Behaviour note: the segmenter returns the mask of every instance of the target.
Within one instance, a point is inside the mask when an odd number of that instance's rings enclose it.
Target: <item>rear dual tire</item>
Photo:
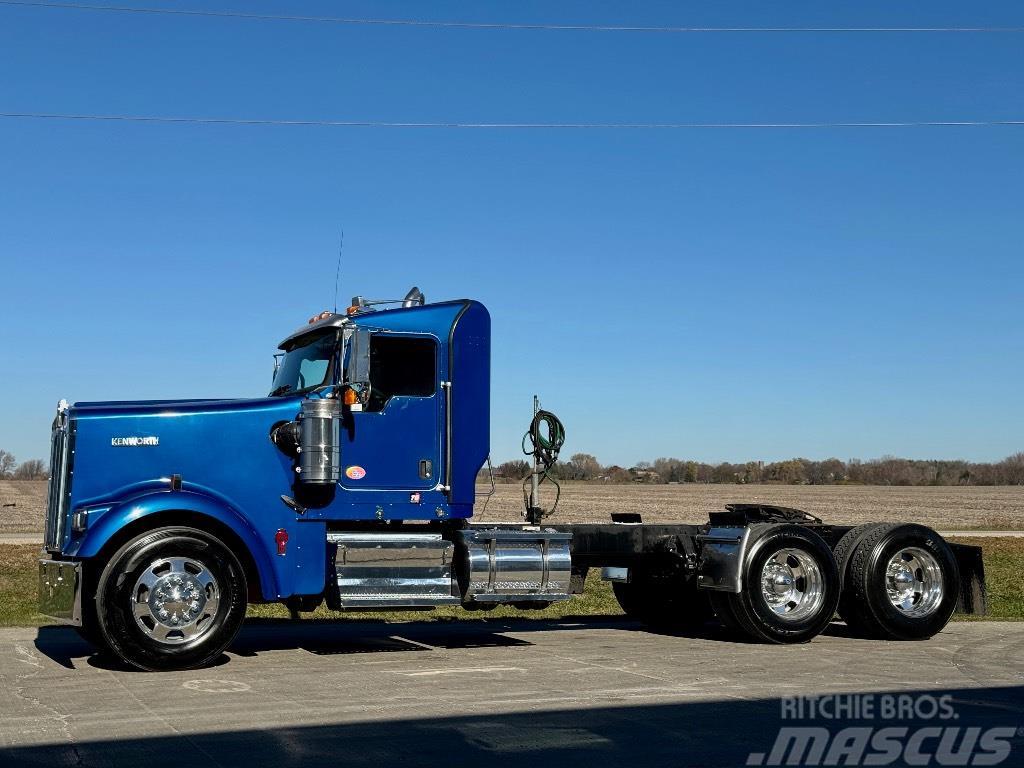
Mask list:
[[[896,640],[922,640],[930,638],[943,629],[954,613],[959,597],[959,572],[955,555],[944,539],[932,529],[916,524],[869,524],[852,529],[836,545],[836,558],[840,566],[844,584],[839,611],[852,633],[861,637]]]

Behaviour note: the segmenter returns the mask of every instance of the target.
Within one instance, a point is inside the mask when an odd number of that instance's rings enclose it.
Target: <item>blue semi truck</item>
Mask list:
[[[354,298],[347,312],[320,314],[281,342],[270,395],[257,399],[60,402],[52,428],[49,490],[39,580],[41,613],[74,625],[89,642],[141,669],[193,668],[210,664],[224,652],[241,627],[248,603],[281,602],[300,612],[325,603],[334,610],[426,609],[449,604],[483,611],[505,603],[524,609],[546,606],[581,593],[589,573],[607,579],[626,614],[658,628],[685,629],[717,620],[730,632],[763,642],[802,643],[821,633],[838,612],[856,634],[880,638],[921,639],[939,632],[955,611],[985,612],[984,577],[979,549],[948,543],[927,527],[911,524],[830,525],[797,509],[739,503],[711,513],[706,525],[644,524],[638,515],[614,515],[608,523],[565,525],[547,521],[533,491],[521,521],[498,524],[473,524],[476,479],[489,454],[490,320],[486,307],[471,299],[430,303],[415,289],[393,304]],[[533,421],[534,482],[552,462],[557,418],[542,413]]]

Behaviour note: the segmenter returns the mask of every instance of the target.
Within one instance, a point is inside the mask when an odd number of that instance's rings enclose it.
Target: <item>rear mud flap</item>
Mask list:
[[[984,567],[981,547],[948,542],[956,558],[960,576],[960,592],[956,612],[964,614],[981,615],[987,615],[987,591],[985,583]]]
[[[742,572],[750,531],[748,527],[723,527],[710,529],[707,533],[696,537],[701,546],[697,580],[698,587],[702,589],[738,593],[742,591]]]

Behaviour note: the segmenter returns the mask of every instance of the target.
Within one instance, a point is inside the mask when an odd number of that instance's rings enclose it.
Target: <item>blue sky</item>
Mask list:
[[[331,305],[338,230],[347,232],[340,295],[398,296],[415,283],[432,299],[475,297],[489,306],[494,321],[492,451],[497,460],[515,456],[534,392],[568,424],[567,452],[583,450],[620,465],[667,455],[712,461],[893,454],[991,461],[1024,448],[1024,262],[1024,127],[799,130],[481,131],[89,123],[0,119],[0,321],[6,354],[0,379],[0,445],[23,459],[45,455],[55,400],[259,395],[268,389],[273,347],[312,312]],[[652,122],[1024,119],[1024,34],[659,34],[402,28],[119,14],[0,6],[0,111],[436,121]],[[224,2],[178,6],[293,14],[595,24],[763,26],[1024,26],[1020,3],[584,3]]]

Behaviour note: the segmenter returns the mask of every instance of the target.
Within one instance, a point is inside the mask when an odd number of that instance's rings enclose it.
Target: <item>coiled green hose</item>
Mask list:
[[[565,438],[564,424],[553,413],[543,410],[538,410],[522,440],[522,448],[525,455],[534,457],[541,471],[538,485],[548,480],[556,487],[556,497],[551,509],[540,513],[541,517],[552,515],[557,507],[560,496],[560,485],[550,472],[557,464],[559,452],[564,444]],[[527,486],[533,473],[532,471],[524,478],[523,485],[524,503],[530,516],[530,500]],[[526,446],[529,439],[530,446]]]

